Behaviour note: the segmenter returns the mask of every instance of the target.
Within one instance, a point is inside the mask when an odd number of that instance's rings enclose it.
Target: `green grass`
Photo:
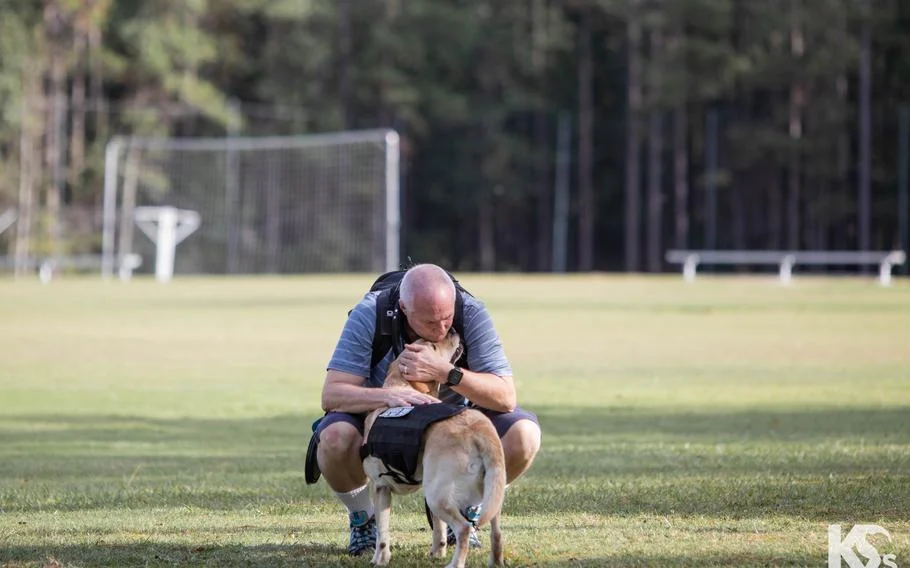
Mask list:
[[[879,523],[894,539],[874,538],[880,552],[895,554],[897,566],[910,566],[910,283],[904,280],[885,290],[869,279],[799,278],[786,289],[769,278],[703,278],[689,286],[678,278],[499,276],[465,275],[461,281],[488,303],[514,367],[521,405],[538,413],[544,432],[543,447],[533,469],[508,490],[503,519],[507,562],[513,566],[827,566],[827,524]],[[0,567],[87,566],[367,566],[369,558],[345,558],[347,534],[343,512],[324,483],[305,485],[302,470],[310,423],[318,414],[323,371],[347,312],[372,279],[371,276],[177,280],[165,287],[142,279],[127,285],[86,280],[0,282]],[[401,567],[444,564],[425,558],[430,540],[418,495],[394,499],[392,564]],[[470,566],[486,566],[487,549],[470,557]]]

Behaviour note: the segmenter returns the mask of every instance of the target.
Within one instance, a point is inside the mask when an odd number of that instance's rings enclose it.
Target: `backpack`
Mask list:
[[[376,323],[372,346],[371,370],[391,349],[396,357],[404,350],[404,338],[400,327],[399,310],[399,293],[400,283],[406,270],[397,270],[382,274],[378,277],[370,288],[370,292],[380,292],[377,298],[376,311]],[[452,274],[447,272],[455,286],[456,292],[455,309],[452,327],[464,341],[464,294],[472,296],[458,281]],[[467,346],[458,363],[462,366],[466,360]]]

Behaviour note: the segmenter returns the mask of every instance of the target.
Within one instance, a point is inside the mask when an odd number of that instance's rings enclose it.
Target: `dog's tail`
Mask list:
[[[489,424],[489,432],[485,432],[476,438],[477,450],[482,458],[484,470],[483,479],[483,496],[481,514],[480,518],[477,522],[477,526],[483,526],[500,513],[503,504],[506,481],[506,471],[504,454],[501,442],[494,428]]]

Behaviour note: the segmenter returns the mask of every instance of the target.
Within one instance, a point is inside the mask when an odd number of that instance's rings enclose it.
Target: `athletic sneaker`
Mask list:
[[[475,528],[471,527],[469,542],[470,548],[477,549],[481,548],[482,544],[476,532]],[[450,525],[447,529],[447,546],[454,546],[457,541],[455,534]]]
[[[348,554],[352,556],[359,556],[367,552],[374,552],[376,544],[377,536],[375,517],[371,516],[367,519],[365,511],[350,513],[349,517],[350,521],[350,539],[348,547]]]
[[[470,522],[476,522],[480,516],[480,505],[468,508],[463,514]],[[481,548],[482,544],[476,533],[475,528],[471,527],[469,542],[471,548]],[[447,526],[447,546],[455,546],[457,539],[451,526]],[[433,528],[432,518],[432,514],[425,499],[425,509],[426,517],[431,529]]]

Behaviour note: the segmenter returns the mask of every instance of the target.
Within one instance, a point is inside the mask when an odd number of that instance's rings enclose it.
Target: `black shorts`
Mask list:
[[[539,422],[537,416],[532,412],[517,407],[513,412],[498,412],[480,408],[476,408],[490,418],[500,438],[502,438],[515,422],[524,419],[530,420],[539,426]],[[316,429],[315,434],[317,436],[329,425],[339,422],[345,422],[350,424],[357,428],[358,432],[363,435],[366,414],[353,414],[341,412],[329,412],[320,420]]]

